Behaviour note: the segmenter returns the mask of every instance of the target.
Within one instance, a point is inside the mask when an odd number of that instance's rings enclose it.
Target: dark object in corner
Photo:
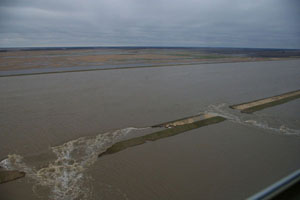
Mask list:
[[[21,172],[16,170],[8,171],[1,170],[0,173],[0,184],[15,180],[21,178],[25,176],[25,172]]]

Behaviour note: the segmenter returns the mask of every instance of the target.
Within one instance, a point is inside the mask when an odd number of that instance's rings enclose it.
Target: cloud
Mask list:
[[[235,47],[258,47],[281,48],[300,48],[300,26],[298,22],[299,18],[300,3],[296,0],[263,0],[259,1],[245,0],[167,0],[86,0],[29,0],[25,1],[17,0],[2,0],[0,4],[0,47],[27,46],[102,46],[111,45],[166,46],[212,46]]]

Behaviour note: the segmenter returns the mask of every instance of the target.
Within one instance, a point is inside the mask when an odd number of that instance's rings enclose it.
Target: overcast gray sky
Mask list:
[[[0,47],[65,46],[186,46],[213,47],[237,47],[280,48],[300,48],[300,1],[296,0],[0,0]]]

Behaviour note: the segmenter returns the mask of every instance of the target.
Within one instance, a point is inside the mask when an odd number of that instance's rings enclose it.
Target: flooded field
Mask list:
[[[276,61],[206,64],[172,66],[160,68],[138,68],[121,70],[89,71],[74,73],[43,74],[31,76],[1,77],[0,82],[0,149],[1,167],[26,172],[26,177],[0,185],[0,197],[4,199],[50,199],[57,200],[70,199],[209,199],[244,199],[292,172],[300,167],[300,99],[248,114],[229,108],[229,106],[299,90],[300,86],[300,61],[296,60]],[[225,119],[217,123],[203,126],[188,128],[175,134],[168,132],[168,137],[159,137],[155,135],[157,139],[133,140],[137,145],[129,145],[123,142],[170,129],[167,125],[175,126],[184,123],[195,123],[196,116],[190,121],[184,117],[199,115],[217,116]],[[116,151],[105,153],[112,145],[120,143],[124,146]],[[154,126],[168,122],[165,127]],[[184,119],[175,123],[176,119]]]

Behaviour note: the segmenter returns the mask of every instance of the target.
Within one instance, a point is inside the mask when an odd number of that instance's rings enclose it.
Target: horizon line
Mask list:
[[[200,46],[159,46],[135,45],[119,45],[95,46],[91,46],[85,45],[87,46],[82,46],[78,45],[80,46],[25,46],[17,47],[19,46],[11,47],[0,47],[0,50],[20,49],[29,49],[27,50],[33,49],[31,50],[38,49],[66,49],[79,48],[77,49],[83,48],[87,48],[85,49],[92,48],[204,48],[219,49],[217,48],[224,49],[261,49],[280,50],[300,50],[300,48],[281,48],[261,47],[225,47],[219,46],[221,47]]]

